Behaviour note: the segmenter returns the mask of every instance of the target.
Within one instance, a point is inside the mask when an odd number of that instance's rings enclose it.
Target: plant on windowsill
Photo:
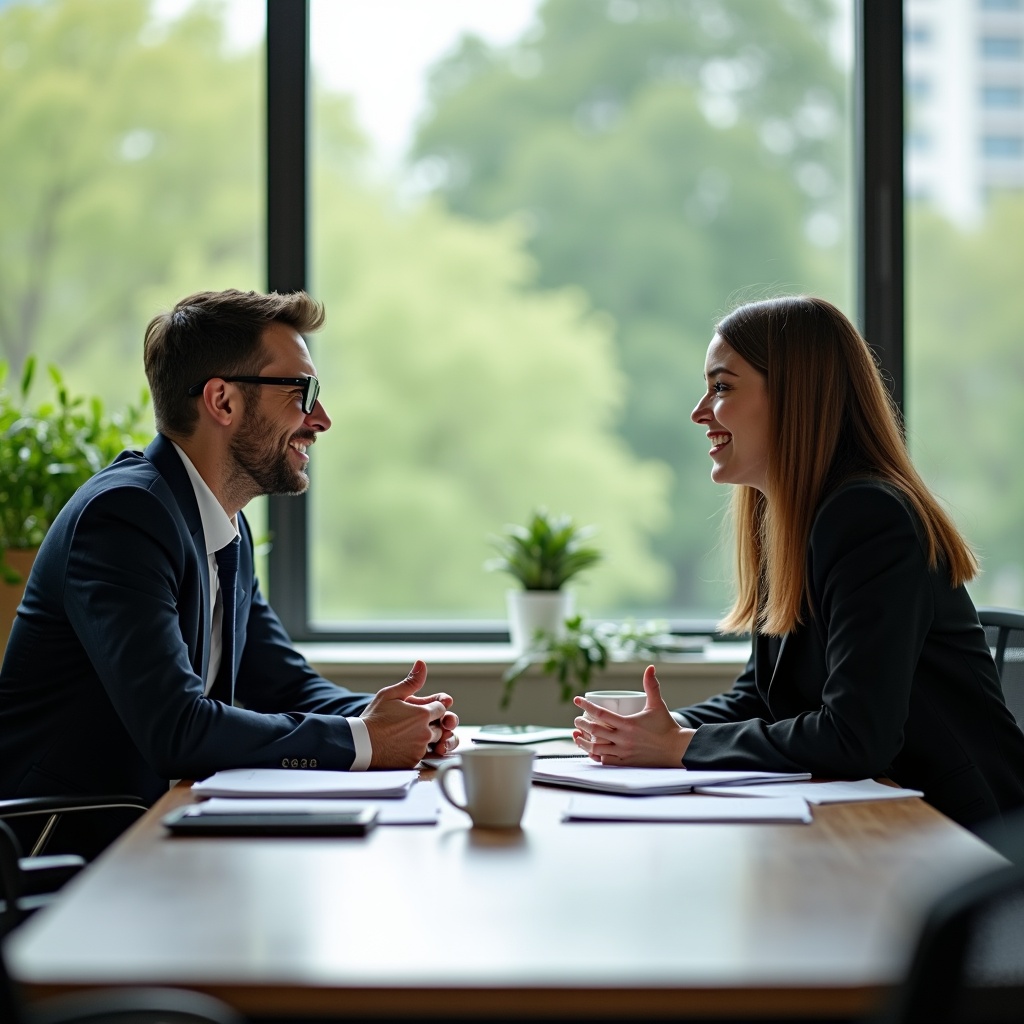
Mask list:
[[[543,630],[536,630],[528,649],[503,673],[504,685],[500,705],[503,710],[510,704],[517,681],[533,665],[539,663],[545,673],[554,675],[560,687],[560,699],[567,704],[590,688],[592,674],[606,669],[609,661],[656,660],[663,654],[681,650],[679,638],[671,636],[664,623],[650,622],[640,625],[629,621],[618,624],[607,622],[590,623],[578,614],[564,621],[562,629],[558,634]]]
[[[59,369],[51,365],[47,370],[56,396],[31,409],[27,401],[37,366],[34,356],[26,361],[18,389],[7,389],[8,364],[0,360],[0,601],[0,651],[4,645],[34,554],[56,516],[80,485],[114,459],[124,448],[137,447],[149,438],[141,429],[149,398],[144,389],[138,405],[130,405],[121,413],[107,414],[101,399],[70,395]]]
[[[542,508],[534,512],[525,526],[517,524],[508,525],[501,536],[490,538],[499,555],[485,563],[485,569],[509,573],[521,586],[507,592],[510,637],[514,650],[524,652],[537,629],[556,635],[563,633],[563,624],[572,614],[572,592],[564,586],[583,571],[598,563],[602,557],[601,551],[587,543],[596,531],[592,526],[578,527],[569,515],[554,516]]]

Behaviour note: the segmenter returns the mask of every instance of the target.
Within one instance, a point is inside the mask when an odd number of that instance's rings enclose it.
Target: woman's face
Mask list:
[[[765,377],[734,351],[721,336],[716,334],[709,345],[705,366],[706,392],[691,414],[691,420],[705,428],[711,445],[709,453],[713,463],[712,478],[715,482],[752,486],[763,492],[766,488],[769,432],[769,404]]]

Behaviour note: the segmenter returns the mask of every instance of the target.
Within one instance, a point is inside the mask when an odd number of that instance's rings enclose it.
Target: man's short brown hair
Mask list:
[[[212,377],[258,374],[268,361],[262,345],[262,334],[271,323],[282,323],[302,334],[314,332],[324,324],[324,307],[303,291],[284,294],[231,291],[195,293],[179,301],[171,311],[157,315],[147,327],[144,346],[144,366],[153,401],[157,430],[170,435],[190,436],[198,419],[197,399],[188,395],[189,388]]]

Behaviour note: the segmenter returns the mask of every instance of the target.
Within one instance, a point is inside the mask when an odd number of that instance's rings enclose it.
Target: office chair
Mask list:
[[[1017,1024],[1024,1018],[1024,869],[1012,865],[959,886],[932,905],[921,930],[908,975],[882,1019],[882,1024]]]
[[[45,851],[64,822],[72,827],[67,838],[71,852],[91,860],[123,830],[148,809],[139,797],[132,795],[68,796],[63,795],[0,799],[0,821],[6,821],[13,829],[28,852],[28,858],[37,858]]]
[[[978,614],[999,672],[1005,701],[1013,714],[1019,726],[1024,730],[1024,612],[1010,609],[994,607],[979,607]]]
[[[85,862],[82,858],[71,855],[30,859],[21,857],[21,850],[16,836],[6,823],[0,820],[0,938],[31,914],[48,903],[57,889],[84,866]]]
[[[50,999],[30,1007],[23,1006],[14,982],[7,973],[4,957],[0,956],[0,1019],[7,1024],[244,1024],[244,1019],[229,1007],[209,996],[185,990],[152,988],[100,991]]]
[[[135,797],[33,797],[0,800],[0,896],[0,935],[4,934],[31,913],[45,905],[57,890],[84,867],[86,862],[147,808]],[[78,848],[82,851],[42,855],[64,815],[83,815],[88,812],[116,813],[122,816],[119,820],[96,822],[92,827],[79,829],[79,837],[70,836],[72,849]],[[22,856],[23,842],[30,843],[29,856]]]
[[[23,900],[23,889],[19,859],[19,850],[16,838],[7,825],[0,821],[0,936],[4,935],[36,908],[37,903]]]

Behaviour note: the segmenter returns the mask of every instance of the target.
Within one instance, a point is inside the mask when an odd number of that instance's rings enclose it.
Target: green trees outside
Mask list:
[[[910,209],[908,241],[908,439],[918,467],[943,499],[982,559],[983,573],[969,588],[977,602],[1020,607],[1024,604],[1024,475],[1019,447],[1024,431],[1024,293],[1020,286],[1021,240],[1024,235],[1024,196],[1018,193],[994,197],[983,223],[971,231],[960,230],[924,207]]]
[[[416,141],[417,169],[454,210],[489,224],[510,217],[522,225],[544,286],[578,285],[616,321],[615,337],[627,381],[622,436],[637,454],[673,467],[671,518],[655,547],[672,572],[671,604],[677,608],[722,608],[721,564],[705,556],[714,539],[713,519],[725,496],[708,482],[707,444],[687,416],[701,394],[703,358],[715,320],[738,300],[781,291],[810,290],[847,305],[844,248],[848,119],[844,109],[846,80],[826,46],[835,15],[833,4],[731,0],[667,3],[656,0],[547,0],[539,10],[537,26],[513,47],[495,50],[471,37],[432,74],[432,108]]]
[[[380,608],[397,615],[429,617],[444,612],[501,617],[504,583],[481,569],[490,551],[485,539],[510,521],[520,521],[537,503],[598,526],[605,560],[580,598],[583,606],[609,608],[665,595],[668,574],[651,554],[649,537],[666,522],[667,469],[655,461],[639,461],[617,434],[624,388],[608,316],[594,313],[580,289],[539,290],[516,224],[480,225],[453,216],[435,202],[402,210],[388,194],[353,187],[343,147],[332,147],[336,156],[318,158],[315,231],[316,292],[328,305],[328,327],[313,341],[313,354],[326,388],[322,398],[335,423],[313,450],[314,600],[322,614],[340,619]]]
[[[263,111],[258,55],[226,53],[218,6],[201,4],[171,23],[154,23],[146,0],[61,0],[49,3],[13,3],[0,10],[0,148],[0,350],[17,373],[29,353],[60,364],[74,389],[92,389],[116,404],[136,396],[142,383],[141,340],[146,321],[159,309],[192,290],[225,286],[259,287],[262,228],[261,169],[258,130]]]

